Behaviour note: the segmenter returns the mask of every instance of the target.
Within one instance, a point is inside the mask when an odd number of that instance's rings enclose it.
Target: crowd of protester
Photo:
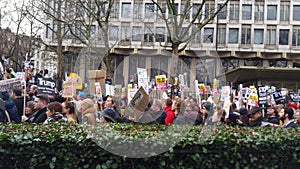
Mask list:
[[[24,97],[22,89],[14,89],[11,94],[6,90],[0,90],[0,122],[27,123],[49,123],[55,121],[70,123],[95,124],[98,123],[139,123],[169,125],[207,125],[212,122],[216,125],[249,126],[247,127],[265,126],[293,128],[300,126],[300,112],[298,108],[298,104],[291,104],[291,103],[276,105],[268,105],[265,107],[251,106],[242,106],[238,108],[233,101],[228,112],[223,109],[222,105],[205,102],[198,105],[197,100],[189,97],[187,98],[174,97],[173,99],[169,98],[161,100],[157,99],[151,99],[145,111],[137,117],[131,117],[121,111],[118,104],[118,99],[112,96],[105,96],[102,104],[90,97],[90,98],[83,92],[78,92],[75,98],[63,98],[58,93],[54,98],[44,94],[37,94],[37,85],[32,85]]]

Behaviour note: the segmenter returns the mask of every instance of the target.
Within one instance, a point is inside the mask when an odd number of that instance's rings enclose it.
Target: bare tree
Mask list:
[[[204,10],[206,4],[215,1],[204,0],[200,3],[194,5],[191,0],[186,0],[182,1],[181,7],[182,8],[178,9],[179,5],[177,1],[173,0],[166,0],[165,3],[161,3],[161,1],[151,0],[154,5],[153,9],[152,9],[155,14],[161,19],[162,19],[165,24],[167,29],[167,33],[171,44],[172,45],[163,47],[171,47],[172,51],[172,62],[170,71],[169,76],[169,83],[174,83],[174,79],[177,74],[177,67],[178,63],[179,53],[185,49],[189,43],[194,37],[202,28],[213,20],[221,10],[228,2],[230,0],[224,0],[223,3],[219,4],[217,9],[215,11],[214,5],[216,4],[211,4],[214,6],[211,8],[207,8]]]

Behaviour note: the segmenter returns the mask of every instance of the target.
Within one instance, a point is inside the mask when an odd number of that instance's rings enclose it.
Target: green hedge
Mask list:
[[[198,126],[194,127],[186,126],[165,126],[125,124],[107,124],[106,126],[94,127],[89,127],[81,125],[52,123],[47,125],[17,124],[0,124],[0,168],[105,168],[174,168],[257,168],[300,168],[300,129],[270,128],[237,128],[225,126],[214,127],[204,126]],[[115,155],[106,150],[110,146],[114,146],[109,149],[129,148],[124,144],[136,139],[142,139],[143,143],[151,145],[148,149],[148,155],[154,155],[156,156],[141,158],[132,158],[121,156]],[[159,155],[155,155],[157,148],[167,147],[172,144],[174,144],[169,150]],[[178,132],[185,135],[176,144],[171,141]],[[138,147],[130,147],[137,156],[142,150]],[[106,142],[101,147],[94,141]],[[91,138],[96,135],[101,136],[99,140]],[[108,144],[110,140],[114,140],[115,144]]]

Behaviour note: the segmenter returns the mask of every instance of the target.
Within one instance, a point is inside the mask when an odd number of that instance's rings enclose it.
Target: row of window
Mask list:
[[[241,25],[241,28],[228,28],[222,24],[217,26],[217,36],[213,34],[216,32],[214,27],[205,27],[201,35],[201,31],[196,33],[191,43],[193,44],[208,43],[214,43],[216,37],[219,44],[236,44],[249,45],[254,44],[277,45],[291,45],[295,47],[300,46],[300,26],[295,26],[291,29],[285,28],[279,28],[275,25],[269,25],[265,28],[254,28],[250,25]],[[109,31],[109,41],[134,42],[169,42],[170,40],[167,36],[167,32],[165,27],[156,27],[151,23],[145,23],[144,26],[133,26],[129,23],[121,23],[121,26],[114,25],[110,26]],[[86,29],[84,26],[69,27],[68,25],[64,27],[64,31],[63,35],[65,39],[71,39],[73,38],[70,32],[70,27],[74,30],[77,35],[83,37],[81,38],[86,38]],[[90,33],[91,39],[96,40],[102,40],[102,29],[98,29],[98,33],[96,30],[97,29],[95,25],[90,26]],[[46,31],[46,38],[51,38],[51,33],[50,24],[47,24]],[[57,31],[57,25],[53,24],[53,31]],[[56,33],[52,33],[52,38],[55,39],[56,37]],[[193,28],[193,30],[197,28]]]
[[[300,4],[294,5],[288,1],[284,1],[279,4],[267,4],[263,1],[257,1],[252,4],[241,4],[240,6],[241,1],[229,1],[228,5],[223,8],[220,12],[218,16],[219,19],[240,20],[247,20],[262,21],[266,20],[271,21],[275,21],[279,19],[281,21],[300,21]],[[128,2],[123,2],[115,1],[112,7],[110,14],[110,18],[131,18],[135,19],[146,18],[160,18],[156,13],[166,15],[169,13],[165,2],[159,2],[159,4],[162,8],[162,12],[158,10],[156,6],[152,3],[144,3],[140,1]],[[73,1],[66,1],[64,8],[64,12],[70,17],[80,18],[84,17],[89,10],[88,9],[93,8],[96,12],[96,5],[86,7],[87,4],[82,3]],[[216,5],[214,1],[206,1],[202,13],[204,18],[208,18],[212,16],[215,11],[215,5]],[[190,8],[186,13],[186,19],[190,19],[190,18],[195,16],[201,5],[200,3],[193,3]],[[179,4],[175,4],[175,8],[178,13],[184,13],[184,3]],[[49,4],[49,11],[57,12],[59,7],[57,2],[53,4]],[[104,16],[108,8],[108,4],[104,3],[102,7],[104,10],[100,12],[100,16]],[[222,4],[218,4],[219,7]]]

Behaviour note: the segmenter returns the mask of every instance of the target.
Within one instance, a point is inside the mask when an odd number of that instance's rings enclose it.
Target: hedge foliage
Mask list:
[[[167,126],[127,124],[110,124],[102,125],[97,127],[93,126],[88,127],[83,125],[74,124],[52,123],[47,125],[19,124],[0,124],[0,168],[100,168],[127,168],[199,168],[300,168],[300,129],[270,128],[266,127],[252,128],[243,128],[224,126],[213,127],[205,126]],[[126,154],[122,156],[112,154],[116,152]],[[144,156],[144,158],[132,158]]]

